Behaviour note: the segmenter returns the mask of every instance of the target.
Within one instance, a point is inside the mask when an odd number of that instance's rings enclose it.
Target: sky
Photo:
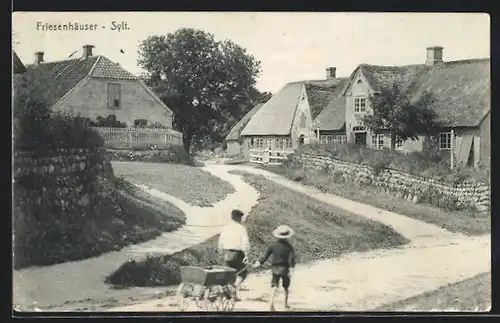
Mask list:
[[[337,67],[337,77],[348,77],[359,64],[398,65],[425,63],[427,46],[442,46],[444,61],[474,58],[490,58],[490,18],[486,13],[371,13],[221,12],[17,12],[13,15],[13,48],[24,63],[33,63],[35,51],[43,51],[45,61],[65,60],[71,52],[78,51],[75,55],[81,55],[83,44],[95,45],[94,55],[104,55],[136,75],[142,71],[137,64],[137,51],[140,42],[153,35],[165,35],[181,28],[202,29],[213,34],[217,40],[229,39],[243,47],[261,63],[262,71],[257,80],[257,88],[261,91],[269,91],[274,93],[288,82],[315,79],[325,79],[327,66]],[[72,31],[42,30],[41,26],[46,24],[65,24],[70,23],[97,25],[96,30]],[[117,25],[124,26],[126,22],[127,28],[111,30]]]

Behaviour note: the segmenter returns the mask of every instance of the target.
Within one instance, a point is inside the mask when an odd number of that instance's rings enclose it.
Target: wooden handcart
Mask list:
[[[192,266],[183,266],[181,269],[181,283],[177,290],[178,305],[180,310],[184,311],[188,308],[190,303],[193,303],[200,309],[208,311],[233,311],[235,303],[234,297],[235,293],[234,281],[235,282],[237,273],[235,269],[221,266],[212,266],[203,268]]]

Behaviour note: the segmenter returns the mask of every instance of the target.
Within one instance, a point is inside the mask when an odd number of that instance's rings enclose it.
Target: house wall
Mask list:
[[[491,135],[490,124],[491,120],[490,118],[491,114],[489,113],[480,125],[479,133],[480,139],[480,143],[479,147],[480,157],[479,161],[481,164],[490,165],[491,161]]]
[[[226,155],[229,157],[238,156],[242,154],[242,145],[236,140],[232,140],[230,141],[226,141],[227,147],[226,151]]]
[[[118,120],[127,123],[128,126],[133,126],[135,119],[147,119],[149,124],[156,122],[160,123],[166,127],[172,128],[172,114],[161,105],[152,94],[147,91],[138,81],[108,80],[88,78],[67,94],[67,96],[60,101],[53,107],[54,111],[64,112],[75,115],[79,114],[84,117],[95,119],[99,116],[106,117],[111,114],[115,114]],[[121,84],[121,105],[120,109],[108,109],[107,100],[107,83]]]
[[[299,139],[302,134],[304,137],[304,143],[310,142],[315,136],[312,130],[312,121],[313,123],[310,107],[308,100],[307,93],[304,86],[302,86],[302,90],[301,97],[297,106],[293,122],[292,123],[291,137],[293,145],[293,148],[297,148],[299,145]],[[305,121],[302,126],[301,123],[302,116],[304,116]]]
[[[374,91],[370,88],[366,79],[358,69],[358,71],[355,76],[351,85],[346,93],[346,131],[347,137],[349,142],[354,142],[354,136],[352,131],[353,127],[359,126],[363,126],[361,121],[359,119],[368,113],[373,112],[369,105],[368,96]],[[367,97],[366,110],[364,113],[354,113],[354,99],[360,96]],[[368,130],[367,132],[367,143],[370,147],[371,143],[371,136]],[[358,83],[359,80],[362,83]]]

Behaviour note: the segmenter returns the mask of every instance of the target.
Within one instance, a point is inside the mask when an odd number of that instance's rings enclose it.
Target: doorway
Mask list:
[[[366,147],[367,132],[356,132],[355,135],[355,143],[357,146]]]
[[[303,136],[302,134],[299,138],[299,145],[303,145],[305,140],[304,134]]]

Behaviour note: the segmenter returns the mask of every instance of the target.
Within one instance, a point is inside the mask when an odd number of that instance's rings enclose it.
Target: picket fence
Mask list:
[[[137,148],[142,148],[150,146],[154,146],[158,148],[165,148],[174,145],[182,145],[182,140],[183,138],[182,133],[169,129],[143,128],[123,128],[101,127],[94,127],[93,129],[104,139],[104,147],[116,149]]]

